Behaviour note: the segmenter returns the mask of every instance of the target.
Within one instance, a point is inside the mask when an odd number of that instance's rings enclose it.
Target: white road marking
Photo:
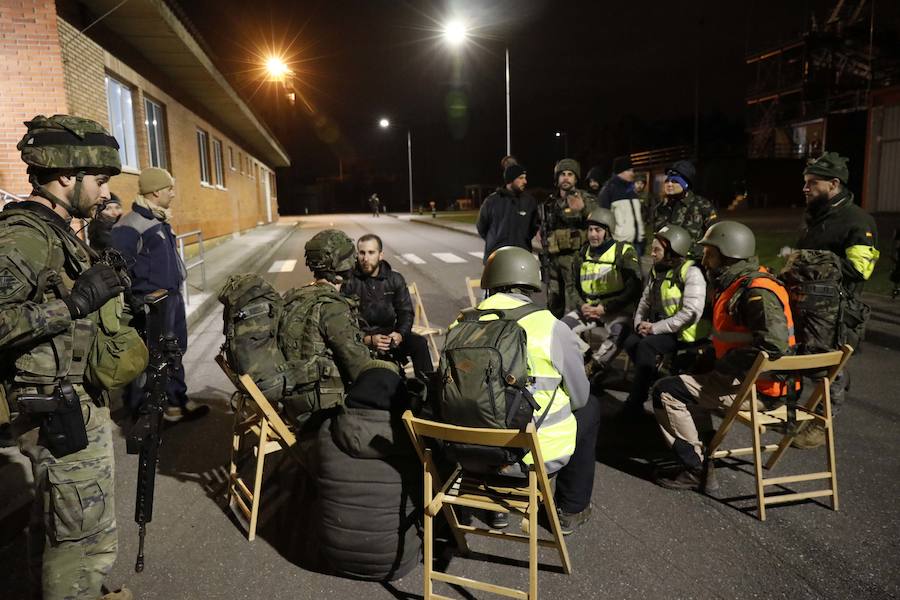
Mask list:
[[[408,265],[409,263],[405,259],[398,255],[395,255],[394,258],[403,265]]]
[[[295,268],[297,260],[293,259],[287,260],[278,260],[274,261],[268,272],[272,273],[275,272],[292,272]]]
[[[452,253],[432,253],[433,256],[446,263],[465,263],[466,260]]]
[[[425,261],[417,256],[416,254],[407,253],[401,255],[404,259],[413,264],[425,264]]]
[[[482,260],[483,258],[483,252],[471,251],[467,253],[477,259]]]

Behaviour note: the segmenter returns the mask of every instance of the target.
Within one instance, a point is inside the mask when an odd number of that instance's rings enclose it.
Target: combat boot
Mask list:
[[[826,440],[826,430],[824,425],[820,421],[803,423],[791,443],[793,447],[801,449],[813,449],[822,446]]]

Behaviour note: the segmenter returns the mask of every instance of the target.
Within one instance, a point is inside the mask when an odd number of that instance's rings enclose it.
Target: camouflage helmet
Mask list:
[[[554,182],[558,182],[559,175],[564,171],[568,170],[573,172],[579,181],[581,178],[581,171],[580,164],[577,160],[570,158],[564,158],[559,160],[554,167]]]
[[[305,257],[306,265],[314,272],[330,272],[339,273],[351,270],[354,265],[354,260],[355,249],[353,240],[342,231],[335,229],[328,229],[319,232],[310,239],[305,245]]]
[[[89,119],[66,115],[55,115],[49,118],[39,115],[24,123],[28,130],[17,145],[17,149],[22,152],[22,160],[32,168],[43,170],[96,171],[112,175],[120,174],[121,166],[117,141],[98,123]]]
[[[690,235],[687,230],[677,225],[667,224],[660,229],[654,236],[667,241],[669,246],[674,253],[681,257],[685,257],[688,253],[692,244],[692,240]]]
[[[604,208],[596,208],[591,212],[587,218],[588,224],[595,223],[605,227],[611,232],[615,227],[615,217],[611,210]]]
[[[735,221],[720,221],[710,226],[698,244],[716,247],[722,255],[729,258],[744,259],[754,256],[756,251],[755,244],[755,236],[750,228],[745,225]]]
[[[493,251],[488,258],[481,277],[481,288],[489,290],[515,286],[531,288],[536,291],[541,290],[540,266],[537,258],[530,252],[522,248],[511,246],[506,246]]]

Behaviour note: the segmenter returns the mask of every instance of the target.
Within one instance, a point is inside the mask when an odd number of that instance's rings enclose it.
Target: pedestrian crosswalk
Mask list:
[[[442,263],[451,264],[463,264],[473,262],[482,263],[483,252],[469,251],[463,256],[450,252],[435,252],[425,256],[424,258],[414,253],[403,253],[394,255],[390,258],[396,261],[403,265],[424,265],[438,261]],[[298,261],[293,259],[287,260],[275,260],[267,271],[270,273],[285,273],[294,271],[297,265]]]

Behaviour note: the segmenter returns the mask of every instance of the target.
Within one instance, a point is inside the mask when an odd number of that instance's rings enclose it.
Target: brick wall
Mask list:
[[[1,0],[0,5],[0,188],[13,193],[28,193],[30,189],[25,172],[25,167],[15,146],[25,132],[23,122],[38,114],[52,115],[66,112],[66,97],[63,82],[63,71],[54,0]]]
[[[201,229],[205,239],[237,233],[267,220],[263,182],[259,172],[268,173],[268,169],[210,122],[203,119],[172,97],[167,91],[177,86],[177,82],[164,81],[157,77],[152,80],[102,48],[86,36],[81,36],[64,49],[65,87],[68,94],[69,110],[74,114],[89,116],[109,127],[105,75],[111,76],[131,89],[138,164],[138,169],[124,169],[122,174],[111,180],[110,189],[121,197],[127,211],[138,192],[138,174],[140,169],[150,166],[150,158],[144,99],[148,98],[163,107],[166,120],[166,135],[169,170],[176,179],[176,199],[173,205],[174,227],[178,233]],[[199,153],[196,134],[198,128],[209,133],[209,162],[214,185],[201,184]],[[224,183],[215,181],[215,168],[212,154],[213,138],[222,142]],[[59,22],[60,38],[70,39],[77,29],[60,17]],[[229,160],[229,147],[234,149],[236,169],[231,171]],[[273,219],[277,219],[277,204],[272,191]],[[238,160],[242,155],[246,166],[242,174]]]

